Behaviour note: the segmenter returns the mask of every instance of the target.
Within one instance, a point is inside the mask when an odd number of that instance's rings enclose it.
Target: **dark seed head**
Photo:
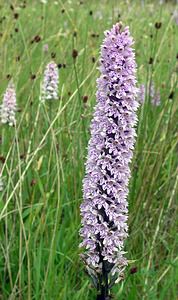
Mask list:
[[[36,180],[34,179],[33,178],[30,184],[32,186],[34,186],[36,184]]]
[[[92,57],[92,61],[94,64],[96,60],[95,57]]]
[[[17,56],[16,59],[16,61],[20,61],[20,56]]]
[[[0,161],[3,163],[5,163],[5,159],[6,161],[5,157],[1,156],[0,157]],[[0,140],[2,141],[1,138]]]
[[[138,271],[137,267],[132,267],[130,270],[130,274],[133,274],[137,272]]]
[[[85,95],[83,97],[83,103],[87,103],[88,99],[88,97],[89,96]]]
[[[34,80],[36,77],[36,75],[34,74],[31,75],[31,80]]]
[[[18,19],[19,15],[18,13],[14,13],[14,19]]]
[[[34,38],[34,41],[37,43],[41,41],[41,37],[38,35],[37,34]]]
[[[77,31],[74,31],[73,34],[74,37],[77,37]]]
[[[156,22],[155,24],[155,28],[158,29],[160,29],[162,25],[162,23],[160,22]]]
[[[6,78],[9,80],[13,77],[9,74],[7,74]]]
[[[151,56],[148,63],[150,64],[153,64],[153,58]]]
[[[62,14],[65,13],[65,9],[62,9],[61,12]]]
[[[58,66],[58,69],[62,68],[62,64],[60,63],[56,66]]]
[[[75,49],[73,49],[72,54],[73,59],[76,59],[78,55],[78,51]]]
[[[174,91],[171,91],[170,96],[169,94],[169,99],[173,99],[174,95]]]
[[[56,56],[56,53],[52,52],[51,54],[51,58],[53,58],[53,60]]]
[[[20,30],[17,28],[14,29],[16,33],[17,32]]]
[[[89,15],[93,15],[93,11],[89,11]]]

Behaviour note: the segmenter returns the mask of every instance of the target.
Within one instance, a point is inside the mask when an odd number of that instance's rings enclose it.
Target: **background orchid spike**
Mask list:
[[[80,233],[83,240],[80,246],[85,248],[86,250],[82,257],[87,267],[88,272],[91,276],[99,294],[97,299],[109,299],[109,290],[113,283],[122,279],[124,269],[127,264],[123,249],[124,245],[124,241],[128,235],[128,227],[127,223],[128,215],[128,206],[127,199],[130,174],[129,164],[132,158],[136,133],[134,127],[137,122],[136,111],[139,105],[136,99],[138,90],[136,87],[136,70],[135,55],[132,48],[133,40],[130,35],[128,27],[123,28],[121,23],[117,23],[110,31],[105,31],[105,38],[101,48],[100,70],[101,74],[97,81],[97,102],[91,126],[91,137],[88,148],[88,154],[86,166],[86,175],[83,182],[83,196],[84,200],[81,205],[82,227]]]
[[[7,123],[11,126],[15,125],[16,119],[15,120],[16,104],[16,97],[15,86],[12,80],[9,83],[7,88],[4,94],[2,105],[1,104],[0,110],[1,122],[5,124]]]
[[[152,82],[150,86],[149,92],[151,104],[154,106],[159,106],[161,104],[161,100],[160,93],[158,89],[156,90],[155,91],[155,86],[153,82]],[[143,84],[142,83],[139,87],[138,92],[138,98],[137,98],[139,103],[142,104],[144,104],[146,97],[146,86]]]
[[[49,100],[53,100],[58,99],[58,89],[59,77],[57,64],[55,62],[51,61],[46,67],[44,74],[44,77],[42,85],[41,98],[42,101]]]

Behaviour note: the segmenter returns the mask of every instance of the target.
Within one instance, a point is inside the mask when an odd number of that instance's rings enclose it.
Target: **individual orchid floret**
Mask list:
[[[136,112],[139,105],[137,99],[138,90],[136,87],[136,67],[134,51],[132,47],[133,43],[133,39],[130,35],[128,27],[123,28],[121,23],[113,26],[111,30],[105,32],[105,38],[101,47],[100,70],[101,74],[97,81],[97,102],[91,126],[91,137],[88,147],[88,153],[86,165],[86,174],[83,183],[83,202],[81,205],[82,227],[80,233],[83,240],[80,246],[86,248],[82,257],[97,289],[99,294],[97,299],[109,299],[109,289],[113,283],[122,279],[123,272],[127,264],[127,260],[124,254],[124,242],[128,235],[128,227],[127,223],[128,215],[128,206],[127,197],[129,192],[128,187],[129,180],[131,173],[129,165],[132,159],[136,133],[134,127],[137,122]]]
[[[15,117],[16,109],[16,96],[15,87],[13,81],[10,81],[6,90],[4,94],[2,105],[1,105],[0,109],[1,123],[5,124],[9,124],[10,126],[14,126],[16,121]]]
[[[47,65],[44,73],[44,77],[42,85],[41,95],[41,99],[42,101],[49,100],[54,100],[58,99],[58,87],[59,79],[58,68],[56,63],[52,61]]]

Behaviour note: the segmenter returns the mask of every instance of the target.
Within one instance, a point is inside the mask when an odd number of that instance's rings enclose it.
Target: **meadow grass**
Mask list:
[[[82,200],[82,180],[84,176],[84,166],[89,136],[89,127],[95,101],[97,70],[100,47],[103,37],[103,32],[119,20],[128,25],[135,40],[136,58],[138,66],[138,82],[146,85],[148,90],[152,81],[161,92],[161,105],[157,107],[151,105],[148,92],[144,104],[139,108],[138,136],[133,159],[129,198],[129,236],[125,247],[129,261],[124,280],[113,288],[114,299],[125,300],[151,299],[176,300],[178,293],[178,240],[177,207],[178,185],[177,132],[178,106],[177,77],[178,65],[176,59],[178,49],[178,29],[172,14],[177,7],[171,2],[160,6],[158,1],[76,1],[49,0],[47,4],[43,4],[38,1],[0,1],[0,93],[2,97],[11,75],[16,85],[18,110],[17,115],[17,125],[13,128],[3,125],[0,134],[1,140],[0,167],[4,184],[4,188],[0,195],[0,299],[20,300],[95,300],[95,294],[79,256],[80,204]],[[60,88],[59,86],[60,99],[52,103],[51,108],[48,102],[40,103],[40,86],[45,66],[52,58],[59,66]],[[73,48],[79,52],[75,60],[72,56]],[[48,53],[44,53],[43,47],[47,43],[49,47]],[[155,22],[161,22],[161,27],[156,29]],[[84,96],[88,97],[87,103],[82,100]]]

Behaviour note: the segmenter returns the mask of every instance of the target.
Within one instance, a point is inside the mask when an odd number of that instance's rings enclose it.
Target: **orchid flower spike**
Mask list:
[[[129,165],[132,159],[136,133],[134,128],[137,122],[137,117],[136,112],[139,105],[137,99],[138,90],[136,86],[136,67],[134,51],[132,47],[133,43],[133,39],[130,35],[128,27],[123,28],[121,23],[113,26],[111,30],[105,32],[105,38],[101,47],[100,70],[101,74],[97,81],[97,101],[91,126],[91,137],[88,147],[88,153],[86,165],[86,173],[83,183],[83,202],[81,206],[82,227],[80,233],[83,240],[80,246],[85,249],[82,257],[97,289],[99,294],[98,299],[109,299],[109,289],[113,283],[122,279],[124,270],[127,264],[127,260],[125,257],[124,242],[128,235],[128,227],[127,223],[128,215],[128,206],[127,197],[129,192],[128,187],[129,180],[131,173]]]
[[[58,68],[56,63],[52,61],[47,65],[44,73],[44,77],[42,85],[41,95],[41,99],[42,101],[49,100],[54,100],[58,99],[58,87],[59,79]]]

